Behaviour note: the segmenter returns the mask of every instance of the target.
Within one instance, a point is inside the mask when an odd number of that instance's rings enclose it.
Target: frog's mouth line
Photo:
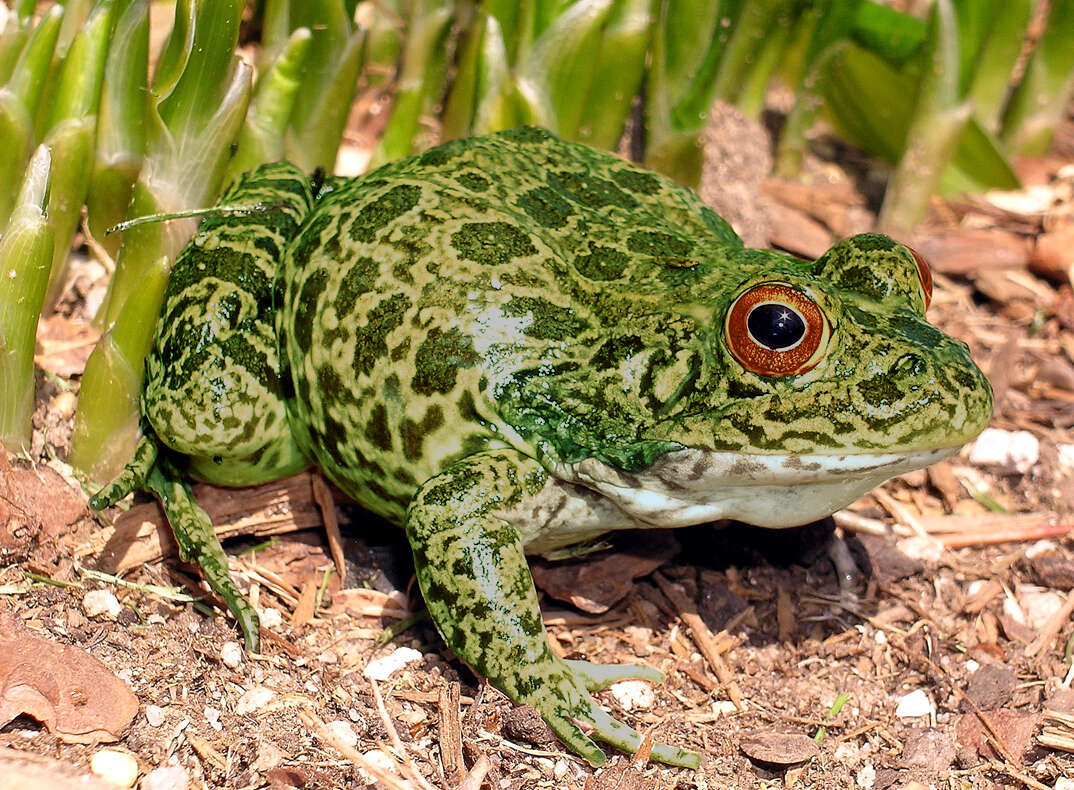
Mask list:
[[[792,527],[818,520],[847,505],[891,477],[929,465],[957,452],[958,446],[940,449],[876,454],[749,455],[688,448],[667,453],[642,472],[628,473],[591,458],[555,470],[565,479],[597,491],[635,520],[657,527],[679,527],[730,518],[765,527]]]

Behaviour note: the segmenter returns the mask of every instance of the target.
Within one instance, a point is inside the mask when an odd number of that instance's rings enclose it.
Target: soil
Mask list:
[[[41,326],[39,399],[30,458],[0,462],[0,642],[0,766],[0,774],[58,788],[109,749],[133,758],[143,787],[400,788],[919,788],[1062,787],[1074,774],[1074,694],[1071,690],[1074,591],[1074,309],[1074,122],[1063,129],[1053,156],[1018,164],[1025,190],[938,203],[911,241],[933,264],[937,287],[929,319],[968,344],[996,390],[995,433],[947,463],[891,481],[824,524],[776,533],[738,525],[616,536],[609,551],[559,564],[535,563],[553,648],[566,656],[605,662],[643,662],[665,673],[663,685],[626,684],[596,695],[612,714],[657,739],[699,751],[700,770],[669,768],[615,755],[598,771],[563,749],[532,710],[516,707],[451,656],[422,611],[403,534],[336,497],[339,536],[326,529],[314,493],[324,485],[310,474],[255,489],[196,489],[227,540],[234,576],[263,614],[263,653],[244,654],[234,622],[192,569],[177,560],[158,508],[146,500],[96,516],[65,463],[80,372],[95,336],[86,319],[106,283],[104,269],[76,250],[64,302]],[[754,152],[760,131],[718,109],[720,158],[737,162],[706,181],[738,203],[761,208],[742,215],[750,233],[797,254],[816,255],[835,238],[872,225],[880,168],[820,137],[802,182],[766,179],[768,150]],[[827,549],[833,529],[844,538],[861,571],[852,594],[840,589]],[[123,721],[121,700],[87,656],[96,658],[135,694],[137,713]],[[371,681],[366,668],[385,657],[410,662]],[[334,571],[333,545],[345,557],[346,583]],[[755,174],[732,185],[734,171]]]

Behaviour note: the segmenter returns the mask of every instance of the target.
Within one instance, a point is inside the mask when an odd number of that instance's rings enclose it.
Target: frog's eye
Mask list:
[[[729,308],[725,323],[725,333],[728,346],[735,359],[751,372],[766,376],[789,376],[804,373],[820,362],[824,355],[830,335],[830,325],[823,312],[812,299],[799,289],[779,283],[762,283],[743,292]]]
[[[907,247],[913,258],[916,264],[924,298],[924,303],[926,311],[930,304],[933,293],[933,281],[930,268],[927,261],[924,257],[911,247]]]

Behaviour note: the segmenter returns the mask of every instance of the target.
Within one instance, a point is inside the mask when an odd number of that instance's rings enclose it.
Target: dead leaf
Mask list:
[[[32,634],[15,614],[0,612],[0,724],[6,724],[20,714],[25,714],[39,721],[64,742],[93,744],[120,740],[138,710],[138,702],[127,686],[96,658],[80,648],[62,645]]]
[[[800,733],[789,733],[777,731],[758,731],[746,735],[740,743],[740,749],[753,761],[771,765],[788,766],[805,762],[814,758],[819,752],[817,744],[809,737]]]
[[[1017,758],[1021,758],[1032,745],[1033,736],[1042,718],[1041,713],[1007,709],[982,713],[988,720],[991,727],[1001,739],[1005,747]],[[957,726],[956,736],[959,746],[963,748],[972,748],[983,757],[998,757],[994,748],[988,741],[985,727],[974,713],[963,714]]]
[[[533,561],[531,568],[536,585],[550,596],[570,603],[583,611],[594,614],[604,613],[630,592],[634,579],[648,575],[665,563],[679,551],[678,541],[665,530],[648,530],[628,537],[633,544],[638,535],[643,536],[636,545],[645,547],[643,551],[635,549],[609,552],[594,557],[565,562]]]

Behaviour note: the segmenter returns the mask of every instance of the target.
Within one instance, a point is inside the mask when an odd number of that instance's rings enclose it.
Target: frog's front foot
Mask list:
[[[631,678],[659,682],[663,680],[662,672],[640,665],[600,665],[582,661],[560,661],[552,659],[551,664],[562,663],[562,669],[550,666],[546,671],[551,682],[542,685],[521,700],[535,707],[553,730],[570,748],[596,767],[606,760],[603,752],[594,742],[593,738],[627,753],[636,753],[643,738],[632,728],[609,715],[589,694],[621,680]],[[665,764],[696,769],[700,761],[697,754],[669,745],[657,743],[652,746],[651,759]],[[579,722],[591,729],[589,735],[579,726]]]
[[[510,450],[473,455],[425,484],[407,513],[407,535],[414,553],[416,574],[430,613],[441,635],[456,654],[516,702],[534,706],[567,746],[595,766],[604,763],[605,755],[590,737],[632,754],[637,751],[643,739],[635,730],[609,716],[588,693],[629,677],[660,682],[662,674],[648,667],[598,665],[582,661],[566,662],[553,654],[548,645],[535,590],[518,531],[496,514],[519,503],[527,491],[539,490],[544,472],[537,462]],[[652,748],[651,759],[673,765],[697,768],[699,756],[661,743]]]

